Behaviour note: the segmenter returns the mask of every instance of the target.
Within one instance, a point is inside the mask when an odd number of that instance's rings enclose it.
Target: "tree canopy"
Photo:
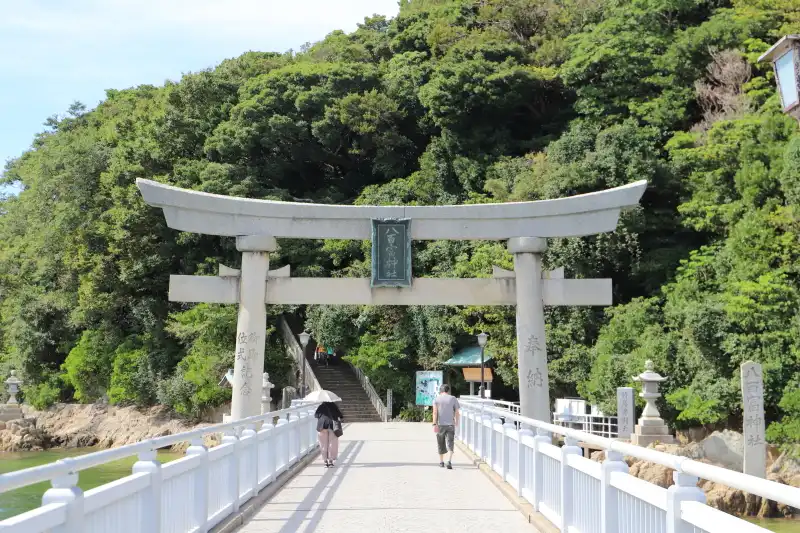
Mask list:
[[[795,122],[781,113],[771,68],[756,60],[781,34],[800,31],[800,7],[786,0],[402,0],[397,18],[369,17],[352,33],[337,31],[295,53],[249,52],[165,85],[112,90],[95,110],[76,104],[64,116],[50,118],[30,150],[7,165],[2,180],[22,186],[20,195],[2,199],[0,222],[0,365],[20,369],[29,383],[26,398],[38,406],[65,399],[90,403],[104,395],[116,403],[165,403],[192,416],[228,398],[216,383],[232,360],[235,308],[167,303],[168,274],[212,274],[219,262],[236,268],[239,259],[233,240],[168,230],[160,211],[145,206],[134,183],[140,177],[217,194],[338,204],[426,205],[537,200],[590,192],[646,178],[650,183],[640,209],[624,214],[615,233],[577,239],[552,239],[544,260],[549,267],[564,266],[569,277],[612,277],[615,306],[611,308],[553,308],[546,311],[552,396],[582,394],[613,414],[615,387],[629,385],[648,357],[668,379],[664,415],[675,425],[742,424],[737,367],[748,358],[764,364],[770,440],[787,444],[800,437],[800,342],[798,252],[800,185],[800,139]],[[514,308],[311,307],[270,310],[270,324],[280,312],[298,313],[321,344],[338,347],[373,378],[378,389],[394,388],[399,406],[410,398],[412,370],[437,368],[480,330],[488,331],[499,377],[513,389],[516,380]],[[305,276],[369,276],[369,242],[284,240],[271,262]],[[415,276],[487,277],[493,266],[512,267],[504,242],[414,242]],[[288,367],[278,335],[269,336],[266,370],[285,380]]]

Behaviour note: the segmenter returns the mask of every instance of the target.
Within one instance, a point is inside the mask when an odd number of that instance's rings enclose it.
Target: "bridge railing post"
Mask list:
[[[616,533],[619,529],[618,504],[618,498],[617,489],[611,486],[611,477],[612,473],[617,472],[628,473],[628,465],[624,461],[621,453],[610,450],[606,450],[606,458],[601,467],[600,490],[600,510],[601,516],[600,533]]]
[[[275,471],[275,442],[274,437],[271,433],[274,427],[271,420],[265,420],[257,435],[259,468],[259,490],[271,482]]]
[[[475,442],[475,419],[476,413],[472,408],[467,411],[467,419],[466,436],[467,444],[473,452],[477,451],[478,446]]]
[[[567,532],[572,521],[573,509],[573,495],[574,491],[573,474],[573,469],[568,464],[569,456],[582,454],[582,450],[578,445],[578,440],[571,437],[565,437],[564,445],[561,448],[561,493],[560,497],[561,505],[561,522],[560,526],[562,532]]]
[[[533,485],[532,489],[533,499],[532,503],[534,510],[539,511],[540,504],[544,499],[543,495],[544,487],[544,472],[543,455],[540,450],[540,446],[544,444],[552,444],[552,439],[550,435],[547,431],[538,428],[534,439],[533,458]]]
[[[228,492],[233,508],[233,512],[238,512],[240,503],[239,492],[239,464],[241,452],[237,432],[235,428],[230,428],[226,430],[222,440],[222,445],[228,445],[232,446],[232,452],[229,456],[227,472],[228,475],[225,481],[227,486]]]
[[[511,447],[515,442],[513,438],[516,434],[516,428],[514,424],[508,421],[506,421],[502,426],[502,474],[503,480],[507,482],[511,473],[511,468],[517,465],[512,465],[511,458]],[[516,477],[516,472],[513,476]]]
[[[518,496],[528,499],[532,496],[532,488],[529,484],[531,480],[528,477],[528,472],[533,470],[533,466],[529,464],[533,457],[533,448],[536,444],[533,440],[534,434],[527,426],[520,425],[517,445],[518,449],[517,454],[517,458]]]
[[[692,525],[682,521],[681,502],[688,501],[694,501],[702,503],[706,503],[706,498],[704,493],[697,485],[698,477],[677,471],[673,471],[673,478],[674,484],[668,488],[667,494],[666,533],[691,533],[694,529]]]
[[[490,427],[490,448],[491,452],[490,457],[490,467],[496,472],[502,469],[502,449],[504,441],[504,431],[501,419],[495,415],[491,420]],[[497,472],[502,475],[502,472]]]
[[[258,493],[259,467],[257,437],[254,425],[248,424],[244,428],[241,434],[240,443],[242,450],[240,459],[244,464],[244,468],[242,468],[242,463],[239,463],[240,473],[245,476],[241,481],[246,489],[250,491],[250,497],[254,497]]]
[[[276,428],[276,475],[288,468],[288,437],[285,426],[289,423],[286,418],[280,418],[277,423]]]
[[[190,446],[186,451],[186,456],[199,456],[200,464],[194,473],[193,517],[197,525],[197,533],[207,533],[208,529],[208,505],[209,483],[209,470],[208,451],[204,444],[202,437],[197,437],[191,440]]]
[[[312,448],[317,448],[319,444],[318,443],[318,433],[316,427],[317,427],[316,420],[314,416],[316,409],[310,409],[310,419],[309,426],[308,430],[311,436],[311,444]]]
[[[298,452],[299,450],[298,458],[301,458],[306,452],[308,448],[309,435],[307,429],[307,419],[308,415],[305,410],[298,411],[299,422],[297,431],[299,436]]]
[[[290,464],[294,464],[299,458],[300,443],[299,442],[300,438],[299,411],[286,416],[289,422],[290,441],[290,451],[289,455],[290,459]]]
[[[307,412],[308,417],[307,420],[307,425],[305,429],[308,436],[308,446],[307,453],[310,453],[316,448],[317,444],[316,418],[314,417],[315,409],[309,409]]]
[[[78,480],[78,476],[77,472],[70,472],[69,474],[55,478],[51,482],[51,488],[46,491],[42,498],[42,506],[46,505],[58,503],[66,505],[66,521],[63,526],[54,530],[54,533],[83,533],[85,529],[84,526],[84,495],[82,490],[77,487]],[[66,459],[57,462],[64,464],[68,464],[70,460]]]
[[[162,477],[161,464],[157,458],[157,452],[150,441],[149,449],[139,454],[138,460],[134,465],[132,470],[134,474],[139,473],[148,473],[150,476],[150,482],[149,486],[142,496],[142,502],[141,509],[143,530],[148,532],[161,533],[161,526],[162,500],[161,496],[162,488]]]
[[[485,407],[483,403],[481,403],[481,411],[478,418],[479,440],[478,438],[479,447],[479,451],[478,455],[481,460],[485,461],[487,456],[486,429],[486,424],[487,416],[484,411]]]
[[[476,448],[474,438],[474,418],[475,414],[471,407],[463,410],[464,413],[462,423],[463,427],[462,432],[463,432],[462,439],[471,451],[475,452]]]

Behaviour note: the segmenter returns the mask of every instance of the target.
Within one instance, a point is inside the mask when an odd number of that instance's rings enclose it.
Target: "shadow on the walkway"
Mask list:
[[[383,468],[406,467],[420,467],[442,469],[438,463],[438,462],[427,463],[415,462],[386,462],[382,463],[353,463],[348,465],[348,468]],[[478,467],[468,464],[454,464],[452,469],[473,469]]]
[[[327,469],[314,486],[281,528],[278,533],[295,533],[300,531],[311,533],[315,530],[321,519],[336,490],[341,484],[350,466],[364,445],[364,441],[349,441],[341,454],[335,468]],[[326,489],[327,491],[323,499],[317,503],[318,498]],[[319,504],[315,512],[311,510],[315,504]],[[265,508],[269,508],[270,502],[266,503]],[[255,518],[250,521],[256,522],[260,520]],[[308,522],[304,528],[303,526],[308,518]],[[308,516],[312,512],[313,516]]]

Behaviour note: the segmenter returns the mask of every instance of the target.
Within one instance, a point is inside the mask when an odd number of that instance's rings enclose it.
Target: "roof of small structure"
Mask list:
[[[479,346],[469,346],[458,351],[448,360],[444,364],[448,366],[457,367],[463,367],[480,366],[480,354],[481,350]],[[484,355],[484,363],[489,361],[493,358],[487,350]]]

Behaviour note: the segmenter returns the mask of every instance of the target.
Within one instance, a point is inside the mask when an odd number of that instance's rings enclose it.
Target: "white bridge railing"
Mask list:
[[[618,424],[616,416],[609,416],[590,414],[582,414],[560,413],[554,412],[553,415],[554,424],[560,426],[578,430],[603,437],[614,438],[618,438]]]
[[[479,395],[461,395],[458,399],[463,400],[482,402],[486,405],[490,405],[495,408],[503,410],[507,410],[514,414],[520,415],[520,406],[518,402],[514,402],[502,400],[490,399],[481,399]]]
[[[479,401],[462,399],[462,423],[458,429],[458,438],[508,483],[542,515],[566,533],[768,533],[765,529],[706,505],[704,492],[697,487],[699,477],[798,508],[800,504],[800,489],[680,457],[520,416]],[[629,475],[623,456],[631,456],[674,469],[674,485],[666,489]],[[606,451],[606,461],[599,463],[583,457],[579,441],[599,446]],[[559,447],[552,444],[552,433],[565,436],[565,446]]]
[[[0,521],[0,533],[205,533],[229,516],[291,466],[316,448],[315,404],[309,404],[223,424],[58,461],[53,463],[0,475],[0,493],[46,481],[53,485],[43,496],[41,507]],[[138,454],[131,475],[85,492],[77,487],[79,471]],[[157,460],[156,451],[182,442],[191,442],[185,457],[163,465]],[[209,449],[203,445],[203,436],[224,433],[221,445]]]

